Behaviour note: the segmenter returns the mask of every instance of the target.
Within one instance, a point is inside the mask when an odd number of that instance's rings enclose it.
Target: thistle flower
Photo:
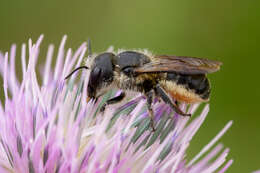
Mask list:
[[[28,46],[23,43],[21,56],[22,68],[22,81],[18,79],[15,68],[16,54],[16,46],[12,45],[10,53],[0,54],[1,65],[0,70],[3,80],[4,104],[0,103],[0,173],[16,172],[27,173],[64,173],[68,172],[77,173],[101,173],[106,172],[110,173],[149,172],[202,173],[215,172],[224,173],[231,164],[233,160],[225,161],[229,150],[221,144],[214,146],[231,125],[232,121],[228,122],[226,126],[189,162],[186,158],[186,152],[191,140],[205,119],[209,111],[209,105],[206,105],[201,113],[190,122],[188,117],[183,117],[173,113],[169,107],[163,103],[155,102],[154,107],[156,118],[156,131],[151,133],[145,105],[145,101],[142,96],[138,96],[119,109],[112,106],[108,107],[104,113],[99,113],[99,109],[107,98],[119,92],[110,92],[96,103],[85,101],[88,74],[83,73],[78,83],[74,76],[68,81],[64,81],[65,76],[75,67],[79,67],[87,50],[85,42],[73,53],[72,49],[65,50],[66,35],[62,40],[58,52],[54,72],[51,67],[54,49],[53,45],[49,46],[45,63],[37,78],[38,69],[36,65],[40,51],[40,45],[44,36],[40,37],[34,45],[30,39]],[[199,105],[182,105],[181,109],[193,115]]]

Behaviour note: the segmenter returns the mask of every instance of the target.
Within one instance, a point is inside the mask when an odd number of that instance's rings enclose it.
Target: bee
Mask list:
[[[151,119],[151,126],[154,131],[154,114],[152,108],[152,103],[155,97],[163,101],[171,107],[177,114],[184,116],[192,116],[184,112],[178,107],[178,103],[182,102],[188,104],[204,102],[208,102],[210,95],[210,84],[206,74],[218,71],[222,63],[218,61],[200,58],[180,56],[160,55],[152,55],[137,51],[123,51],[118,53],[105,52],[95,56],[89,66],[82,66],[77,68],[68,75],[66,79],[70,77],[75,72],[83,68],[90,69],[90,73],[89,82],[87,88],[88,99],[96,99],[104,94],[110,89],[114,88],[122,90],[121,94],[115,97],[108,99],[103,107],[103,109],[108,105],[120,102],[125,98],[127,91],[132,91],[142,93],[147,99],[146,103],[149,115]]]

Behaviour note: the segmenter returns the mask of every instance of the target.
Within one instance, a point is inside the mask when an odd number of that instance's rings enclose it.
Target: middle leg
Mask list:
[[[149,90],[151,91],[145,93],[146,99],[147,97],[147,102],[146,102],[148,110],[148,112],[150,119],[150,124],[151,126],[153,131],[155,131],[154,120],[154,115],[152,107],[152,103],[154,98],[154,94],[153,90]]]

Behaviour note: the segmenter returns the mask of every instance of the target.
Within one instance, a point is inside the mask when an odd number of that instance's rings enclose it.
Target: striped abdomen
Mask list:
[[[191,103],[202,102],[208,101],[210,93],[210,85],[208,80],[206,76],[202,74],[200,75],[187,75],[175,73],[167,73],[166,79],[164,81],[160,82],[161,85],[175,100],[187,103]]]

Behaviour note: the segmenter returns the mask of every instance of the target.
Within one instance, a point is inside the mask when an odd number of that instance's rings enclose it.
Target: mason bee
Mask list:
[[[95,56],[89,66],[82,66],[77,68],[68,75],[66,79],[70,77],[76,71],[83,68],[90,69],[90,73],[89,82],[87,88],[88,99],[96,99],[110,89],[115,88],[123,90],[123,92],[119,95],[106,101],[104,106],[116,103],[122,101],[126,95],[126,91],[133,91],[141,93],[147,98],[147,106],[150,118],[151,118],[151,126],[155,131],[153,119],[154,116],[152,108],[152,103],[155,97],[156,97],[168,104],[177,113],[183,116],[191,116],[183,111],[178,107],[178,102],[183,102],[188,104],[192,103],[205,102],[209,101],[210,91],[210,84],[206,74],[218,71],[222,63],[217,61],[199,58],[179,56],[159,55],[151,55],[137,51],[123,51],[118,53],[105,52]]]

